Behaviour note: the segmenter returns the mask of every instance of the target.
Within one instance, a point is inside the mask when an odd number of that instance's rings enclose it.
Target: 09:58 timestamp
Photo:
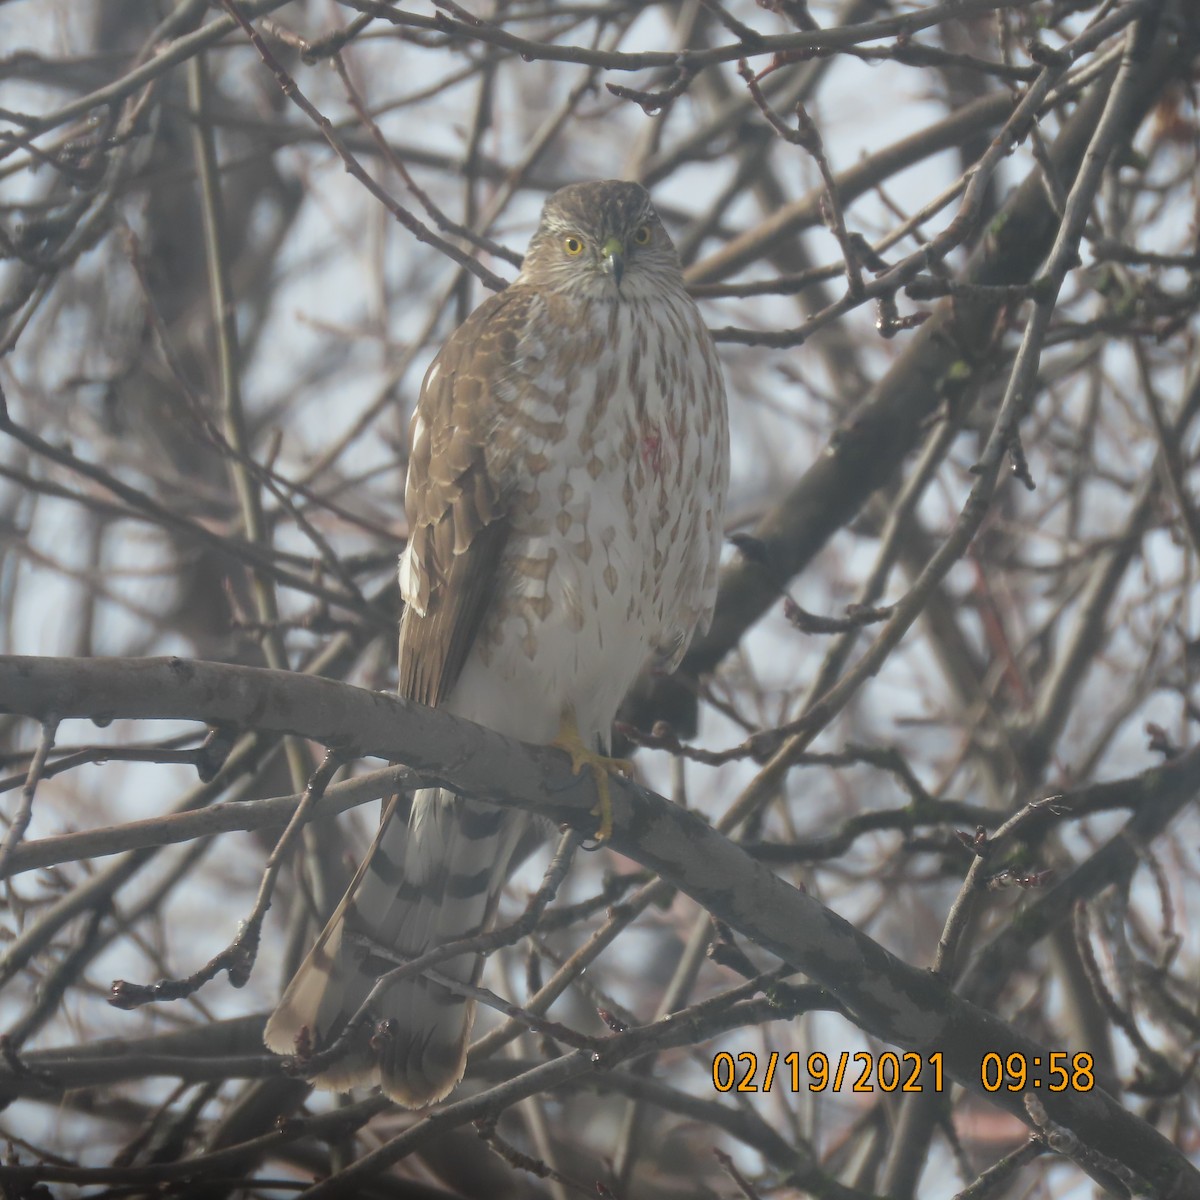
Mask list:
[[[1048,1054],[1044,1062],[1040,1055],[1030,1056],[1016,1052],[1003,1057],[994,1051],[985,1055],[981,1065],[981,1082],[984,1089],[992,1094],[1001,1091],[1020,1092],[1030,1089],[1059,1093],[1067,1091],[1088,1092],[1095,1088],[1094,1061],[1092,1055],[1086,1052],[1078,1052],[1072,1055],[1064,1051],[1053,1051]]]

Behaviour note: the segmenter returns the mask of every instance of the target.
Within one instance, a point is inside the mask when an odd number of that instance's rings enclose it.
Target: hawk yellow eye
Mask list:
[[[633,240],[636,245],[645,245],[649,243],[651,239],[651,228],[647,225],[642,225],[636,229],[633,235]]]
[[[583,243],[581,239],[575,236],[568,236],[564,239],[563,246],[567,254],[573,256],[577,256],[583,251]]]

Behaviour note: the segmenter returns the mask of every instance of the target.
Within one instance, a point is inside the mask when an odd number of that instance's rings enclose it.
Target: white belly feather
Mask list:
[[[557,734],[564,711],[571,708],[584,738],[606,740],[619,703],[647,661],[659,649],[676,662],[694,632],[711,615],[721,534],[712,516],[721,510],[726,485],[724,397],[719,369],[689,301],[668,313],[672,334],[648,350],[636,323],[645,318],[634,303],[596,307],[602,352],[568,383],[571,402],[562,412],[562,380],[539,377],[535,397],[521,400],[527,416],[523,458],[527,475],[518,488],[513,525],[492,607],[446,706],[453,712],[525,741],[548,742]],[[717,445],[701,435],[702,423],[715,423],[721,433]],[[706,380],[695,395],[680,380]],[[606,394],[598,414],[585,398]],[[545,350],[534,342],[528,349],[534,360]]]

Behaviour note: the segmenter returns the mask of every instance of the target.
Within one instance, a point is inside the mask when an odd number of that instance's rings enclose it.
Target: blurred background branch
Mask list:
[[[288,1196],[313,1185],[379,1197],[768,1197],[1193,1196],[1200,1139],[1196,769],[1200,227],[1197,11],[1183,0],[991,0],[903,7],[888,0],[418,3],[318,0],[8,0],[0,25],[0,653],[45,656],[33,675],[1,662],[0,1128],[5,1195]],[[349,878],[375,818],[368,802],[432,777],[525,803],[591,803],[562,769],[378,696],[393,688],[407,424],[425,366],[455,323],[512,276],[547,191],[595,176],[637,178],[652,188],[721,351],[731,398],[735,474],[718,616],[674,678],[645,677],[622,714],[643,783],[694,813],[662,811],[657,835],[630,807],[611,848],[574,857],[543,895],[549,838],[511,882],[483,981],[498,1001],[445,1118],[313,1093],[260,1048],[261,1020]],[[306,787],[316,815],[279,871],[257,953],[228,957],[272,851]],[[919,1093],[888,1082],[885,1055],[905,1053],[898,996],[913,982],[930,1028]],[[215,962],[235,967],[165,1003],[112,1007],[111,981],[181,980]],[[1068,1053],[1068,1090],[1052,1096],[1035,1048]],[[1002,1055],[996,1095],[961,1065],[990,1051]],[[866,960],[817,951],[826,918]],[[232,682],[260,666],[282,673],[265,693]]]

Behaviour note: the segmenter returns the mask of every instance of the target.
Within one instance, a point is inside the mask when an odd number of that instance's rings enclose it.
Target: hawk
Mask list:
[[[644,188],[628,181],[572,184],[550,195],[516,281],[481,305],[449,338],[425,375],[411,427],[411,453],[405,493],[410,539],[401,561],[400,694],[528,742],[561,745],[596,771],[603,802],[612,721],[627,690],[651,657],[674,670],[697,630],[707,629],[714,605],[729,459],[725,392],[714,344],[684,284],[676,251]],[[347,894],[290,984],[264,1032],[271,1051],[306,1054],[329,1045],[361,1007],[380,974],[392,968],[347,930],[409,958],[488,928],[529,817],[435,789],[417,791],[406,824],[388,804],[377,835]],[[315,1079],[316,1086],[337,1090],[376,1083],[403,1106],[421,1107],[445,1097],[463,1076],[474,1003],[422,975],[384,985],[372,1002],[367,1031]],[[466,954],[441,962],[438,973],[472,984],[480,977],[482,957]]]

